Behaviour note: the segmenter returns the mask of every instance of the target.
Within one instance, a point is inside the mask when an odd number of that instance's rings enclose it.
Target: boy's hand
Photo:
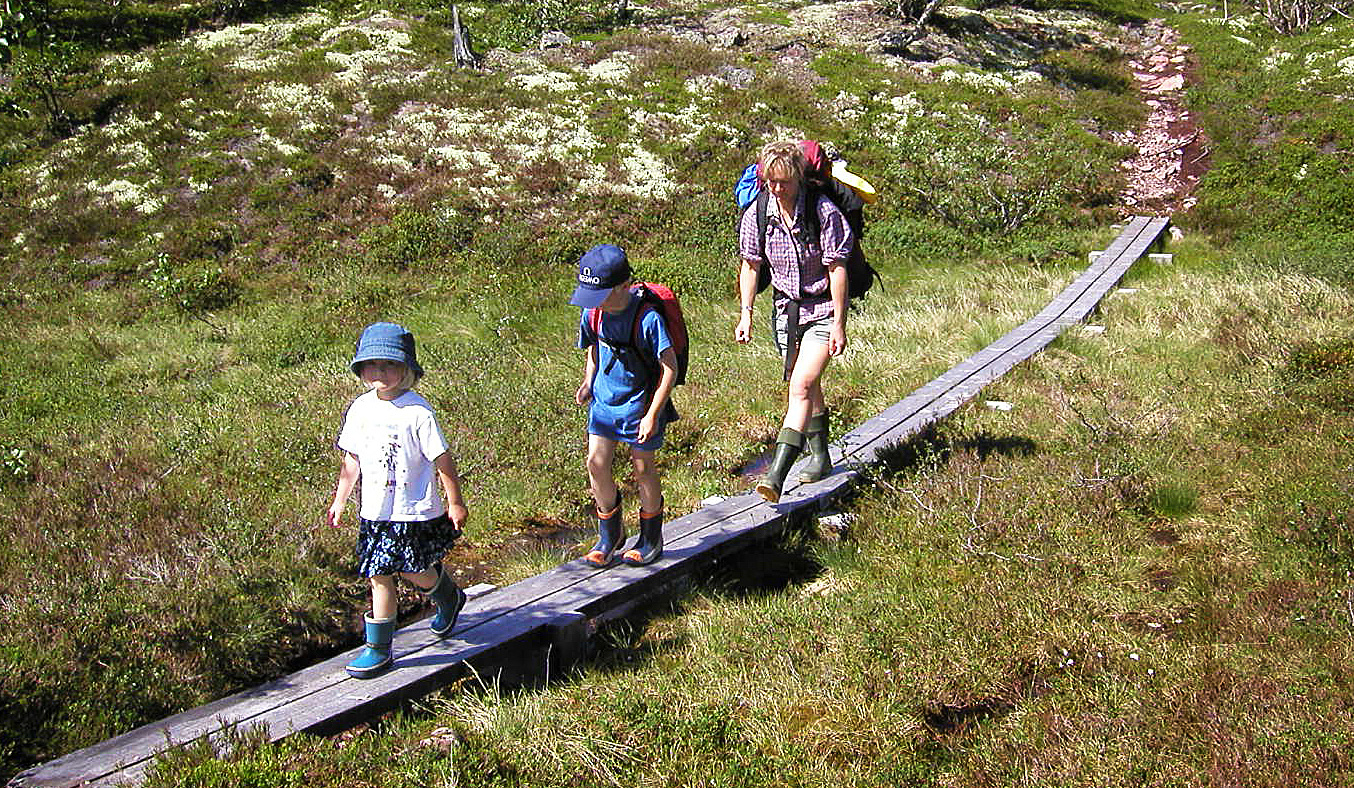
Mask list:
[[[459,530],[463,531],[468,517],[468,508],[463,504],[450,504],[448,507],[447,516],[455,527]]]
[[[638,427],[637,443],[642,444],[647,442],[654,435],[656,419],[655,415],[647,413],[641,420]]]
[[[577,405],[586,405],[592,400],[592,391],[591,380],[581,383],[576,392],[575,399]]]

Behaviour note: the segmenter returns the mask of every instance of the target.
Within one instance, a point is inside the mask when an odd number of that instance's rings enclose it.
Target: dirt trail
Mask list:
[[[1138,148],[1137,155],[1122,162],[1128,184],[1121,198],[1126,213],[1163,215],[1187,210],[1195,204],[1194,189],[1208,165],[1208,143],[1183,101],[1191,62],[1189,48],[1180,41],[1179,33],[1159,20],[1152,20],[1140,31],[1137,51],[1133,52],[1129,65],[1138,88],[1150,110],[1148,119],[1142,128],[1116,136],[1118,141]]]

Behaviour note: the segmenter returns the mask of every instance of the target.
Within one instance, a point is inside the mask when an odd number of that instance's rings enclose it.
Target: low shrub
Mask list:
[[[1099,201],[1096,185],[1107,182],[1101,173],[1110,170],[1109,162],[1066,145],[1065,139],[1052,139],[1045,128],[1036,133],[1023,124],[988,125],[981,122],[948,122],[927,117],[910,122],[890,144],[893,157],[886,169],[884,179],[895,187],[908,204],[966,233],[982,235],[1006,235],[1032,223],[1058,220],[1071,205]]]
[[[219,267],[203,261],[191,261],[181,264],[174,264],[166,254],[161,254],[143,269],[141,283],[165,304],[185,314],[197,315],[229,307],[237,301],[241,294],[241,287],[234,277]]]
[[[364,231],[359,238],[370,261],[380,266],[401,270],[428,264],[462,248],[469,242],[475,227],[474,217],[448,204],[429,210],[412,208],[398,211],[387,224],[373,226]]]

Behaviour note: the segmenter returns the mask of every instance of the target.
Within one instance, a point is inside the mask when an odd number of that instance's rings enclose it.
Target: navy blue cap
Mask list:
[[[417,361],[414,336],[398,324],[387,322],[379,322],[368,326],[362,333],[357,343],[354,357],[350,364],[350,368],[355,374],[359,374],[359,367],[362,362],[370,360],[389,360],[403,363],[411,369],[417,377],[423,377],[423,370]]]
[[[608,244],[598,244],[588,251],[580,258],[577,279],[578,283],[569,303],[584,308],[594,308],[600,306],[615,286],[629,281],[632,274],[625,251],[616,245]]]

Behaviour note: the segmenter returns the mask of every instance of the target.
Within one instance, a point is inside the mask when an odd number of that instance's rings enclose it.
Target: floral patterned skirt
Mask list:
[[[360,520],[356,549],[360,574],[365,577],[393,574],[397,572],[421,572],[441,560],[445,552],[453,546],[462,532],[444,515],[431,520],[408,522]]]

